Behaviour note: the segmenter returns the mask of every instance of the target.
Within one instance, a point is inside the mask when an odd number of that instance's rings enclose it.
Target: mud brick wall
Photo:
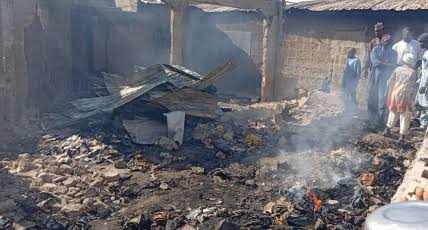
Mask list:
[[[37,0],[5,0],[0,2],[0,47],[2,51],[2,57],[0,77],[0,124],[24,124],[23,119],[28,120],[28,111],[44,111],[56,102],[64,99],[70,91],[68,87],[71,81],[71,60],[70,19],[71,1]]]
[[[1,0],[0,5],[0,46],[2,57],[0,65],[0,149],[11,149],[18,148],[23,143],[17,140],[21,138],[27,139],[40,129],[39,114],[50,109],[55,104],[65,100],[71,91],[70,85],[72,81],[71,68],[71,45],[70,22],[71,1],[45,0]]]
[[[339,91],[341,83],[342,74],[345,66],[347,50],[352,47],[357,48],[357,56],[363,63],[366,56],[366,33],[367,27],[361,21],[355,20],[343,21],[339,22],[335,20],[319,20],[315,18],[288,18],[287,20],[285,36],[282,45],[284,56],[280,79],[276,79],[279,85],[283,81],[293,84],[295,88],[302,88],[308,90],[314,90],[319,89],[323,78],[332,76],[333,80],[333,91]],[[367,84],[364,79],[360,84],[360,90],[358,90],[358,97],[362,103],[367,96]],[[293,97],[295,92],[289,84],[287,91],[276,90],[282,93],[276,96],[287,98]]]

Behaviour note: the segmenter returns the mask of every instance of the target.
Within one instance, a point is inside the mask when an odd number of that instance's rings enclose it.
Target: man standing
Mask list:
[[[402,40],[394,45],[393,48],[397,53],[397,64],[399,65],[403,65],[403,60],[402,60],[405,54],[411,54],[415,57],[417,62],[417,66],[415,67],[419,67],[423,52],[419,42],[413,39],[413,35],[411,30],[409,27],[405,27],[402,31]]]
[[[394,70],[396,66],[397,60],[397,53],[392,48],[392,39],[391,35],[386,34],[382,38],[381,42],[382,46],[378,46],[374,48],[370,55],[372,67],[369,83],[368,109],[369,115],[371,120],[376,122],[376,125],[381,126],[383,125],[386,111],[386,100],[387,82],[389,78]]]
[[[367,54],[369,54],[370,55],[373,49],[378,46],[381,46],[381,40],[382,38],[385,34],[384,30],[384,26],[382,22],[378,22],[378,23],[374,25],[375,38],[370,41]],[[372,65],[370,58],[370,56],[367,56],[365,62],[364,61],[363,75],[366,79],[371,69]]]
[[[418,39],[420,43],[421,48],[426,50],[422,58],[421,72],[421,76],[419,80],[418,79],[419,87],[419,91],[416,97],[416,103],[422,108],[421,111],[420,121],[421,125],[420,128],[425,130],[427,128],[428,124],[428,102],[426,94],[427,94],[428,78],[428,33],[423,33]]]
[[[347,60],[342,80],[342,89],[345,96],[345,100],[346,108],[349,108],[349,111],[353,112],[357,108],[357,104],[356,93],[361,73],[361,64],[360,60],[356,56],[356,49],[354,48],[348,49]]]

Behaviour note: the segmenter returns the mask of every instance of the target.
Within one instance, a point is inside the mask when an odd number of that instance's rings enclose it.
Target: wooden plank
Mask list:
[[[187,115],[204,118],[210,118],[214,119],[224,114],[218,104],[221,100],[219,98],[198,90],[189,88],[183,88],[183,89],[176,91],[165,96],[154,100],[153,103],[158,103],[166,108],[171,111],[184,111]]]
[[[200,81],[194,83],[191,87],[195,89],[203,90],[217,81],[224,77],[225,74],[235,69],[238,65],[238,61],[236,59],[232,59],[227,62],[219,66],[212,71],[205,77]]]

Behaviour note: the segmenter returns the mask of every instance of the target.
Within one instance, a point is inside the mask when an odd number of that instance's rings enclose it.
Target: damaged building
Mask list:
[[[355,47],[361,60],[367,59],[367,44],[373,36],[373,24],[381,20],[397,42],[402,27],[411,26],[417,35],[427,29],[426,15],[428,4],[423,1],[386,0],[337,0],[315,1],[292,4],[281,0],[0,0],[0,45],[2,52],[0,86],[0,229],[160,229],[177,230],[214,229],[363,229],[373,213],[392,202],[428,199],[428,141],[423,130],[412,129],[405,144],[398,142],[398,129],[393,127],[391,137],[382,136],[366,117],[367,79],[362,79],[357,93],[361,110],[349,115],[340,92],[340,86],[347,49]],[[322,80],[333,78],[333,93],[319,91]]]
[[[167,4],[157,2],[94,0],[78,0],[61,3],[51,3],[47,1],[33,1],[22,8],[19,2],[7,2],[2,3],[4,61],[2,91],[5,96],[1,106],[2,116],[2,129],[18,132],[35,124],[31,119],[37,120],[40,113],[51,111],[54,105],[87,96],[93,79],[99,77],[101,72],[105,72],[125,75],[131,73],[135,65],[148,66],[159,63],[181,64],[202,74],[207,74],[212,69],[233,57],[239,61],[239,67],[217,83],[218,94],[225,98],[241,98],[251,101],[274,99],[273,80],[277,70],[276,65],[280,57],[274,44],[280,37],[281,15],[276,3],[242,4],[238,1],[225,2],[227,6],[214,6],[203,3],[180,5],[182,1],[172,1]],[[178,5],[179,14],[174,14],[174,4]],[[263,13],[259,13],[256,9],[262,9]],[[265,16],[274,18],[266,20]]]

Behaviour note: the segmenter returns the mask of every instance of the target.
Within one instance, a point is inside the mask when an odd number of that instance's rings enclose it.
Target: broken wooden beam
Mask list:
[[[204,90],[205,89],[209,86],[213,84],[217,81],[224,77],[225,74],[235,69],[238,65],[238,61],[236,59],[232,59],[219,66],[212,71],[201,80],[197,82],[196,82],[190,87],[192,88],[200,90]]]

